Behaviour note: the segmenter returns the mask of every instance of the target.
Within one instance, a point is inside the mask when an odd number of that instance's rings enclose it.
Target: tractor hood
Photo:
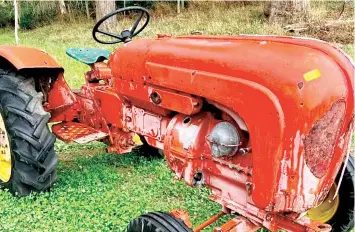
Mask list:
[[[135,82],[145,83],[172,89],[202,97],[208,101],[216,102],[238,115],[243,119],[250,135],[253,159],[252,170],[253,187],[251,193],[251,199],[258,207],[278,211],[288,211],[301,212],[315,205],[325,197],[334,180],[346,153],[350,138],[354,109],[354,66],[348,57],[340,50],[327,43],[318,40],[287,37],[261,36],[217,37],[193,36],[176,37],[160,36],[156,39],[140,39],[123,45],[112,54],[109,63],[114,78],[126,79]]]

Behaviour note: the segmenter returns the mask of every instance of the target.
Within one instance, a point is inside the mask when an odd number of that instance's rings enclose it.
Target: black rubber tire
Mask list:
[[[339,205],[336,213],[331,220],[326,223],[332,225],[332,231],[337,232],[346,232],[351,231],[354,227],[354,169],[354,159],[353,155],[350,155],[345,171],[344,175],[339,191]]]
[[[192,230],[186,226],[184,222],[180,219],[176,218],[171,215],[167,213],[161,212],[152,212],[140,216],[137,218],[131,221],[129,225],[127,227],[127,232],[192,232]]]
[[[0,181],[0,186],[8,188],[11,193],[18,196],[25,196],[33,192],[47,191],[56,180],[56,167],[58,163],[58,158],[54,150],[54,145],[56,138],[49,129],[47,124],[51,115],[44,111],[42,104],[43,94],[36,91],[33,78],[23,76],[16,72],[4,70],[0,69],[0,111],[3,118],[10,142],[11,151],[12,169],[10,180],[5,183]]]

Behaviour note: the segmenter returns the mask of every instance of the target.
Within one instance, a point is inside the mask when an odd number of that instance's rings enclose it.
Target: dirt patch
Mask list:
[[[313,37],[318,38],[325,41],[334,43],[349,44],[353,43],[354,39],[354,22],[352,21],[327,21],[329,22],[314,24],[310,24],[308,29],[302,34]]]

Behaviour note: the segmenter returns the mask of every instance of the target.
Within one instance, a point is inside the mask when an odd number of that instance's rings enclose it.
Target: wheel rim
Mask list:
[[[334,200],[333,198],[336,191],[336,185],[334,184],[330,190],[325,200],[318,206],[308,211],[308,217],[313,220],[323,223],[324,223],[330,220],[336,214],[339,204],[339,195],[337,195]]]
[[[8,182],[11,176],[11,170],[12,166],[11,159],[11,152],[10,147],[9,138],[7,134],[5,125],[2,117],[0,114],[0,180],[3,182]]]

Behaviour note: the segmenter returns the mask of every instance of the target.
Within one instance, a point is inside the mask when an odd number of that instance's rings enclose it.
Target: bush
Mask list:
[[[152,6],[153,6],[155,2],[154,0],[148,1],[139,1],[135,0],[137,1],[128,0],[127,2],[126,0],[126,7],[131,6],[140,6],[146,8],[152,8]],[[116,1],[116,6],[117,10],[119,8],[123,8],[123,1]]]
[[[0,1],[0,27],[4,27],[12,25],[14,22],[14,16],[13,7],[13,3],[11,2],[3,1],[5,2]]]
[[[68,14],[60,15],[58,1],[18,1],[19,6],[20,20],[19,24],[21,29],[31,29],[48,24],[57,19],[60,19],[66,21],[72,21],[84,19],[86,15],[85,1],[67,1],[65,2]],[[14,26],[14,9],[12,1],[0,1],[0,27]],[[148,1],[126,0],[126,6],[139,6],[147,8],[153,8],[156,1]],[[89,5],[90,17],[95,18],[95,4],[93,1],[89,1]],[[116,1],[116,8],[123,8],[123,1]]]
[[[36,27],[41,25],[46,24],[54,20],[56,16],[56,7],[55,2],[21,2],[20,21],[20,27],[23,29],[32,29]]]

